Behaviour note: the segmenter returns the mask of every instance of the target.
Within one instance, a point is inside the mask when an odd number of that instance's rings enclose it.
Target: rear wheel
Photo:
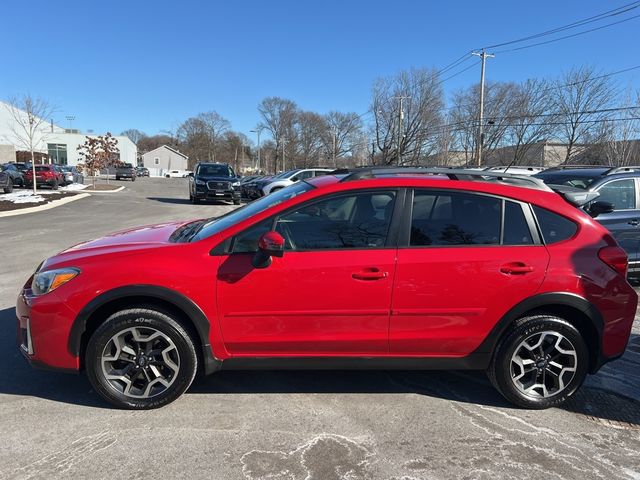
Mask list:
[[[57,178],[56,181],[55,179],[52,185],[52,189],[54,190],[58,190],[59,186],[59,185]]]
[[[190,386],[196,373],[197,365],[197,357],[193,341],[181,325],[168,315],[159,311],[147,309],[130,309],[115,313],[102,324],[90,338],[87,348],[85,363],[89,379],[97,393],[106,400],[119,408],[136,409],[149,409],[161,407],[175,400]]]
[[[519,406],[532,409],[543,409],[559,405],[568,399],[582,384],[587,374],[589,358],[587,347],[580,333],[573,325],[558,317],[543,315],[521,318],[506,335],[497,348],[488,371],[489,380],[506,399]]]
[[[236,205],[240,205],[241,203],[241,199],[233,199],[233,204]]]
[[[3,188],[4,193],[12,193],[13,191],[13,182],[11,178],[8,178],[8,182],[4,189]]]

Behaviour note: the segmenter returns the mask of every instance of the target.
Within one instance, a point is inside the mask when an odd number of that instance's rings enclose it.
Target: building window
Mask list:
[[[154,163],[155,165],[159,165],[160,164],[160,160],[159,157],[155,157],[154,159]]]
[[[48,154],[50,162],[54,164],[63,165],[67,165],[67,144],[48,144]]]

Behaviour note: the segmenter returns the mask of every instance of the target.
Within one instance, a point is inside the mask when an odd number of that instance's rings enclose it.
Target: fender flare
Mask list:
[[[85,305],[76,317],[70,329],[67,348],[70,353],[76,357],[80,356],[82,337],[86,329],[87,322],[98,309],[111,302],[117,300],[125,299],[129,297],[146,297],[161,300],[170,304],[185,313],[195,328],[202,346],[205,373],[209,374],[219,369],[221,362],[214,357],[209,340],[210,322],[197,304],[184,295],[172,289],[155,285],[138,284],[119,287],[104,292]]]
[[[493,353],[500,339],[506,330],[518,319],[524,316],[526,312],[539,308],[541,309],[552,306],[564,306],[574,308],[584,314],[590,321],[592,325],[597,331],[599,339],[597,357],[600,357],[601,346],[600,343],[602,339],[604,327],[604,320],[601,314],[595,306],[583,297],[572,293],[564,292],[550,292],[535,295],[524,300],[512,307],[498,322],[492,329],[485,339],[477,348],[474,353]]]

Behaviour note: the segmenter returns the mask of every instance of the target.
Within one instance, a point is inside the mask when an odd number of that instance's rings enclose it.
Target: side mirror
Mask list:
[[[614,211],[614,205],[608,202],[602,201],[595,201],[589,206],[588,211],[589,215],[594,218],[602,214],[610,213]]]
[[[258,245],[258,250],[255,254],[252,260],[252,265],[256,268],[266,268],[272,263],[272,257],[281,257],[284,255],[285,239],[278,232],[270,231],[265,233],[259,238]]]
[[[188,173],[188,177],[194,177],[194,173],[193,172],[189,172],[191,173]]]

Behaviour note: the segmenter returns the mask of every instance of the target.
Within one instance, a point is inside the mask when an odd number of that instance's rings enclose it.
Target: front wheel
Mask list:
[[[7,185],[5,186],[3,190],[5,194],[12,193],[13,191],[13,182],[11,178],[9,178],[8,181]]]
[[[54,180],[53,184],[52,185],[52,189],[54,190],[58,190],[59,186],[59,184],[58,180]]]
[[[194,344],[189,335],[181,325],[168,315],[159,311],[141,308],[124,310],[111,315],[93,334],[88,343],[85,360],[86,369],[90,381],[97,393],[116,407],[130,409],[149,409],[161,407],[177,399],[192,384],[197,368],[197,358]]]
[[[240,205],[241,203],[241,199],[233,199],[233,204],[236,205]]]
[[[520,319],[499,344],[487,373],[494,387],[508,400],[521,407],[532,409],[542,409],[558,406],[569,398],[582,385],[588,370],[589,356],[586,344],[579,331],[567,321],[557,317],[545,315],[539,315]]]

